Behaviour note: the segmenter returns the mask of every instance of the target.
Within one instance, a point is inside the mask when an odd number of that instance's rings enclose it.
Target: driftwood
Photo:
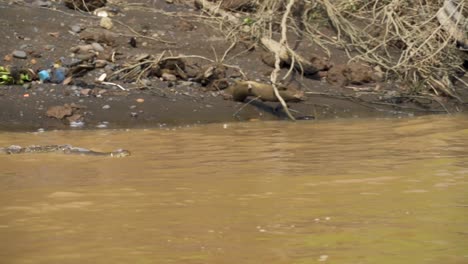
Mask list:
[[[273,86],[269,84],[266,84],[253,81],[238,81],[226,89],[226,93],[231,96],[234,101],[238,101],[243,102],[246,98],[250,97],[256,97],[262,101],[273,102],[280,102],[275,94]],[[301,101],[306,100],[306,98],[303,91],[290,87],[281,86],[277,88],[279,93],[285,102],[297,102]]]
[[[443,7],[438,10],[437,14],[437,18],[442,27],[451,35],[455,38],[464,49],[468,49],[468,40],[466,32],[468,31],[468,20],[463,16],[461,12],[457,10],[457,6],[450,0],[445,0]]]

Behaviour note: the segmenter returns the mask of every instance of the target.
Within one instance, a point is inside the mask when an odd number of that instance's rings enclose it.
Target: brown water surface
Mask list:
[[[40,144],[69,144],[101,151],[123,148],[131,150],[133,155],[122,159],[45,154],[0,155],[0,263],[303,263],[468,263],[468,116],[447,117],[443,116],[396,120],[346,120],[290,123],[285,122],[221,124],[167,130],[93,131],[65,131],[38,133],[0,133],[0,146]]]

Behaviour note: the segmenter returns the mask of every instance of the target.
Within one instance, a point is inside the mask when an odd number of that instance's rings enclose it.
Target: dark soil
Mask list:
[[[127,90],[94,81],[103,73],[111,74],[129,63],[136,55],[147,54],[157,57],[163,53],[167,55],[196,55],[219,61],[231,44],[213,22],[200,18],[201,12],[190,5],[166,3],[159,1],[128,1],[125,5],[107,6],[117,12],[113,19],[113,26],[110,30],[100,28],[100,18],[95,15],[70,9],[60,2],[38,1],[28,1],[0,2],[0,25],[2,32],[0,43],[0,66],[9,67],[12,71],[30,69],[37,73],[41,70],[51,69],[55,63],[69,69],[69,84],[41,83],[37,81],[28,84],[0,85],[0,130],[26,130],[106,127],[110,128],[153,127],[218,122],[288,119],[278,103],[247,99],[243,102],[228,101],[222,92],[213,87],[213,80],[202,80],[169,73],[145,76],[144,84],[120,80],[111,80]],[[343,51],[333,50],[332,59],[326,63],[332,68],[304,78],[296,71],[284,84],[304,92],[307,97],[305,101],[289,104],[295,116],[300,120],[324,119],[329,118],[407,116],[435,113],[459,112],[466,111],[466,104],[446,97],[422,97],[412,95],[401,85],[382,82],[382,78],[372,67],[354,64],[346,65],[347,59]],[[237,66],[245,73],[248,80],[268,83],[272,68],[263,62],[265,50],[258,46],[249,50],[251,42],[242,42],[230,51],[224,63]],[[72,53],[72,47],[98,42],[105,49],[93,59],[89,69],[77,68],[73,61],[89,54]],[[325,58],[325,54],[313,45],[304,41],[297,41],[294,46],[301,55],[312,60]],[[240,73],[230,69],[217,76],[230,85],[241,79]],[[192,70],[202,73],[209,63],[205,60],[186,59]],[[27,59],[17,58],[12,54],[16,51],[26,51]],[[468,98],[468,93],[460,87],[461,100]],[[103,61],[109,66],[102,68],[93,68]],[[77,26],[84,30],[79,33],[74,32]],[[159,42],[153,38],[159,38],[170,43]],[[112,52],[116,61],[109,62]]]

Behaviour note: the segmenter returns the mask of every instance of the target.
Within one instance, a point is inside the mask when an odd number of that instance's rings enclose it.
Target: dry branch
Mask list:
[[[260,41],[265,48],[271,52],[279,55],[280,61],[292,66],[297,70],[301,72],[306,75],[312,75],[318,72],[320,70],[315,67],[307,60],[287,47],[286,45],[282,45],[271,38],[263,37]]]

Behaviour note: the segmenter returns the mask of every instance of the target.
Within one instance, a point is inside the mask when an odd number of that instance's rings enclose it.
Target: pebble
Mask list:
[[[169,73],[163,73],[161,77],[162,77],[163,80],[168,81],[176,81],[177,79],[178,78],[174,75]]]
[[[96,42],[95,42],[91,44],[94,50],[100,52],[104,51],[104,49],[102,45]]]
[[[81,26],[77,25],[72,25],[70,28],[72,32],[77,33],[81,32],[82,30]]]
[[[45,50],[52,51],[56,48],[55,47],[54,45],[45,45],[44,48]]]
[[[111,19],[112,18],[107,17],[103,17],[100,22],[100,25],[101,27],[109,30],[110,29],[113,27],[113,23]]]
[[[83,89],[80,90],[80,94],[84,96],[88,96],[91,92],[91,89],[87,88]]]
[[[19,50],[15,50],[15,52],[14,50],[12,54],[13,56],[13,57],[21,59],[26,59],[27,57],[27,56],[26,52]]]
[[[135,118],[138,117],[138,113],[136,112],[132,112],[130,113],[131,117]]]
[[[105,105],[101,108],[104,109],[109,109],[112,108],[108,105]]]

